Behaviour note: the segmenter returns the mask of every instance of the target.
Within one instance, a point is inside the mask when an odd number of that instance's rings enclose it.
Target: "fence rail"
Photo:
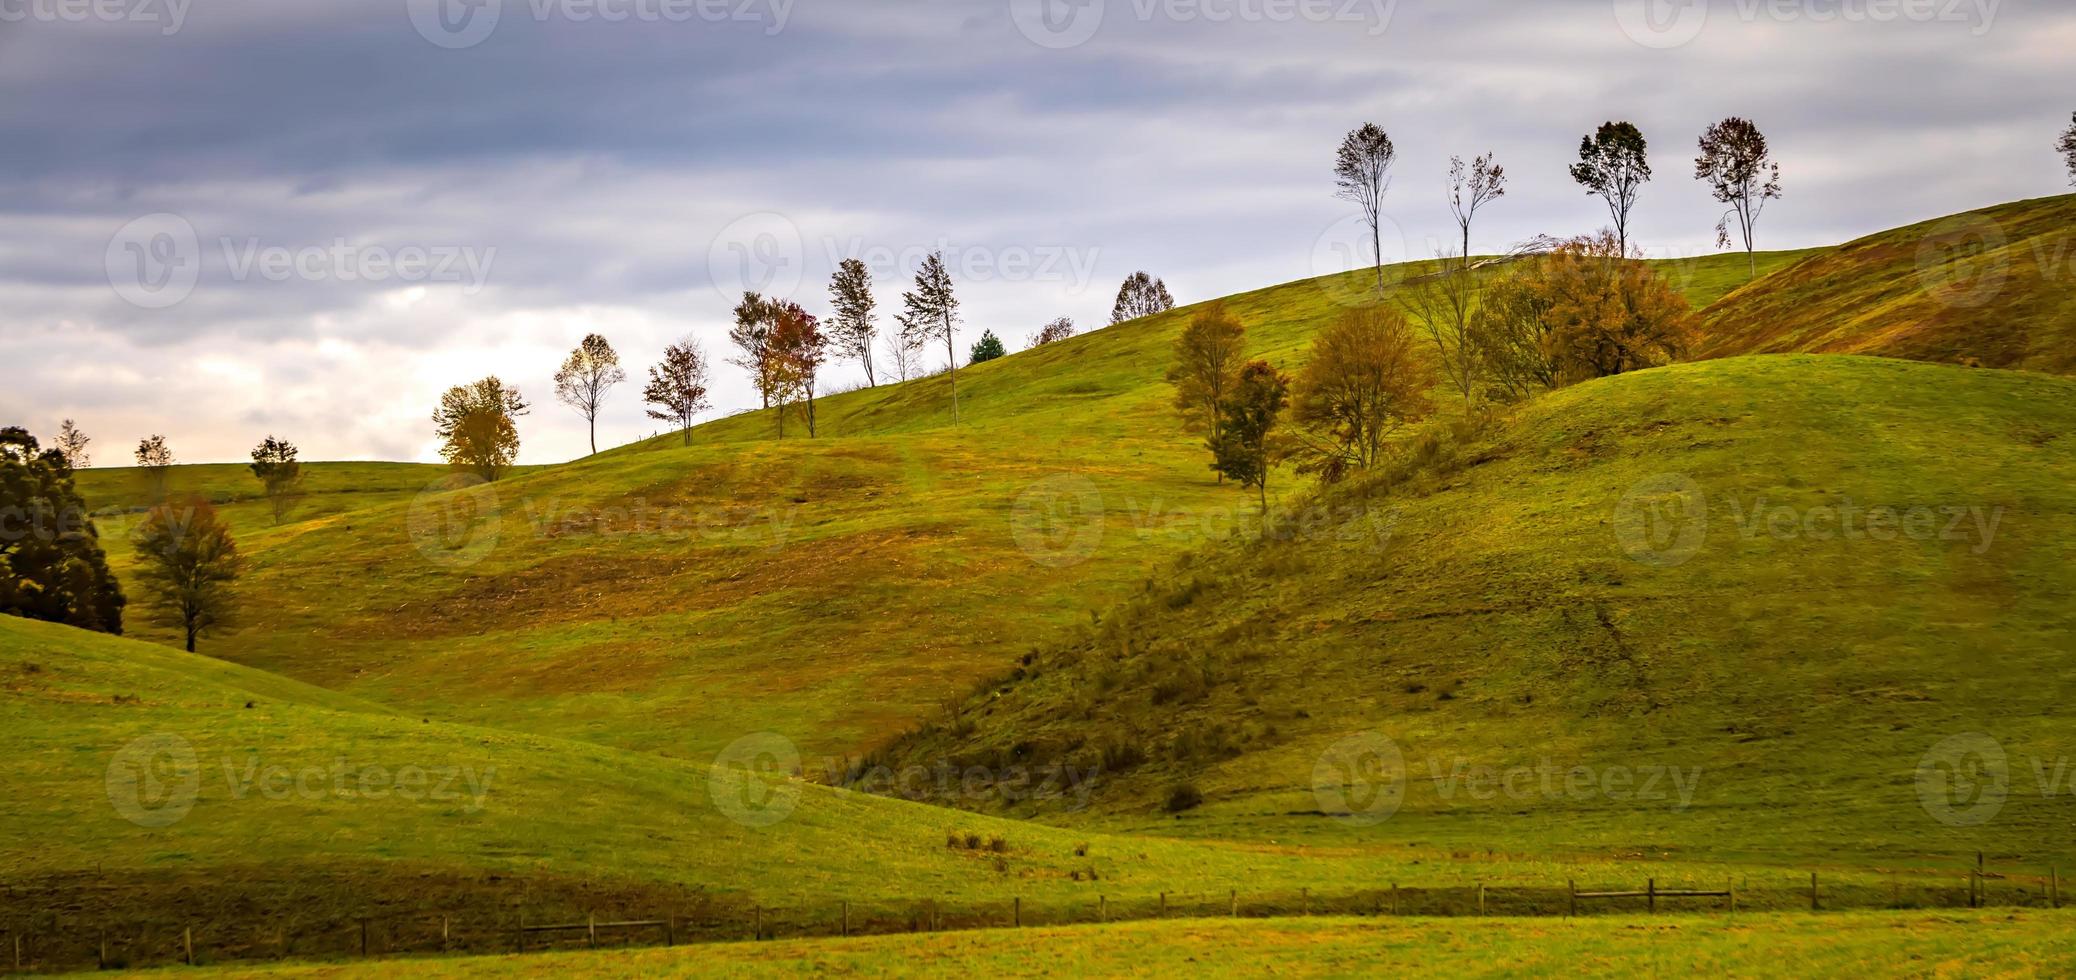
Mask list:
[[[1237,889],[1110,894],[1040,902],[1012,894],[998,901],[955,904],[932,900],[859,901],[835,898],[787,905],[709,903],[638,918],[586,916],[580,923],[558,914],[533,923],[514,908],[464,910],[470,914],[376,916],[289,923],[291,913],[143,923],[59,918],[65,911],[0,908],[0,963],[17,973],[242,961],[518,952],[660,943],[844,936],[1003,927],[1049,926],[1166,918],[1255,918],[1298,915],[1377,916],[1579,916],[1581,901],[1657,913],[1660,900],[1713,902],[1730,914],[1750,910],[2020,906],[2061,908],[2059,871],[2037,877],[1992,874],[1979,859],[1962,880],[1928,875],[1826,882],[1819,876],[1731,880],[1724,888],[1664,887],[1653,877],[1642,886],[1580,889],[1575,879],[1559,887],[1517,884],[1410,886],[1391,881],[1374,888],[1339,891],[1245,892]],[[51,923],[41,928],[23,924],[23,912]],[[1707,909],[1690,903],[1683,911],[1697,914]]]

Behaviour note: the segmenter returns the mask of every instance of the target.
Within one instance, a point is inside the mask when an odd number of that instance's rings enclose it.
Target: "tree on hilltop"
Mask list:
[[[174,457],[163,435],[154,434],[141,440],[134,454],[134,458],[143,475],[149,497],[154,503],[161,502],[165,499],[170,468],[174,463]]]
[[[915,276],[915,288],[903,295],[904,311],[898,318],[905,338],[918,350],[927,343],[943,342],[947,357],[954,422],[959,420],[959,406],[956,382],[956,364],[955,345],[959,303],[954,293],[953,283],[939,251],[927,256]]]
[[[645,404],[653,406],[646,411],[649,418],[676,423],[682,433],[684,444],[689,446],[692,420],[698,413],[710,407],[707,397],[708,372],[705,355],[694,339],[688,337],[665,348],[663,361],[649,368],[648,381],[643,391]]]
[[[1610,211],[1620,254],[1628,254],[1629,219],[1642,184],[1650,180],[1652,173],[1647,158],[1647,141],[1631,122],[1610,122],[1603,123],[1596,132],[1582,139],[1578,162],[1571,166],[1570,174],[1588,193],[1603,198]]]
[[[441,445],[440,454],[453,466],[473,472],[486,481],[495,481],[514,464],[520,444],[515,418],[527,414],[530,407],[516,388],[507,387],[497,376],[490,376],[471,384],[452,387],[442,397],[432,416]]]
[[[269,434],[251,453],[250,471],[261,481],[272,508],[275,524],[279,524],[284,516],[289,498],[299,484],[302,476],[296,447],[285,440],[280,440]]]
[[[1495,162],[1491,153],[1477,156],[1467,167],[1461,157],[1451,156],[1449,175],[1450,207],[1461,231],[1463,260],[1467,268],[1470,261],[1470,235],[1473,218],[1481,207],[1505,195],[1507,179],[1503,167]]]
[[[833,310],[829,331],[833,343],[840,355],[858,358],[862,363],[869,386],[877,386],[871,349],[876,330],[874,319],[875,301],[871,291],[870,271],[862,261],[848,257],[840,263],[832,278],[830,289]]]
[[[1028,348],[1036,348],[1067,339],[1075,335],[1075,328],[1072,318],[1060,317],[1046,324],[1029,338]]]
[[[791,402],[802,400],[810,437],[816,436],[815,398],[818,370],[825,360],[829,339],[821,330],[817,319],[796,303],[784,301],[772,305],[772,327],[768,339],[771,383],[777,405],[779,438],[784,438],[786,412]]]
[[[1166,311],[1174,306],[1174,301],[1163,280],[1152,277],[1145,271],[1137,271],[1126,278],[1121,286],[1114,303],[1110,321],[1112,325]]]
[[[1717,226],[1718,248],[1731,246],[1729,223],[1736,221],[1748,258],[1750,277],[1756,278],[1754,227],[1767,201],[1781,198],[1779,164],[1771,160],[1767,140],[1753,122],[1733,116],[1709,127],[1701,136],[1695,166],[1696,178],[1708,184],[1716,201],[1731,206]]]
[[[761,400],[761,407],[770,408],[773,395],[769,341],[774,303],[755,292],[746,292],[733,311],[734,323],[728,337],[739,353],[730,362],[750,373]]]
[[[68,418],[62,420],[58,435],[54,441],[56,449],[64,456],[68,466],[75,470],[90,466],[90,455],[88,447],[92,440],[76,426],[74,420]]]
[[[1389,172],[1396,156],[1395,147],[1387,133],[1375,124],[1366,123],[1346,135],[1337,150],[1334,171],[1337,197],[1357,205],[1371,233],[1373,262],[1380,295],[1384,288],[1381,248],[1381,201],[1389,185]]]
[[[617,354],[603,335],[588,333],[561,365],[554,377],[555,393],[558,400],[574,409],[586,419],[589,430],[591,454],[597,453],[595,423],[609,390],[627,379]]]
[[[971,348],[969,354],[969,364],[977,364],[999,358],[1006,354],[1006,349],[1000,339],[989,330],[984,330],[983,335]]]
[[[2072,113],[2071,124],[2067,130],[2063,132],[2057,145],[2058,151],[2063,155],[2066,168],[2069,172],[2072,186],[2076,186],[2076,113]]]

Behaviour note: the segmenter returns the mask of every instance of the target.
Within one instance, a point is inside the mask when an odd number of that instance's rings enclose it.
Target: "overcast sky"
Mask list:
[[[559,358],[589,330],[607,335],[632,375],[600,418],[602,446],[656,431],[639,404],[639,376],[666,343],[689,333],[722,358],[729,307],[745,285],[783,292],[822,312],[830,268],[848,254],[867,260],[889,315],[922,253],[946,249],[966,314],[961,347],[991,328],[1014,348],[1052,316],[1100,327],[1121,278],[1146,268],[1185,303],[1349,267],[1358,226],[1331,189],[1332,150],[1345,131],[1371,120],[1397,143],[1386,258],[1423,257],[1454,234],[1442,191],[1449,155],[1493,151],[1512,177],[1507,197],[1479,215],[1474,250],[1600,227],[1607,215],[1565,175],[1580,137],[1605,119],[1634,120],[1651,140],[1657,179],[1643,190],[1633,234],[1654,255],[1712,252],[1718,208],[1690,175],[1695,137],[1707,123],[1736,113],[1759,123],[1782,163],[1786,194],[1761,220],[1761,248],[1830,244],[1920,219],[2069,189],[2052,144],[2076,103],[2076,3],[2043,0],[1571,0],[1535,3],[1414,0],[944,0],[0,0],[0,420],[48,436],[68,416],[93,436],[96,463],[123,464],[140,436],[164,432],[181,461],[235,461],[268,432],[297,441],[307,459],[436,459],[428,415],[443,388],[495,372],[532,397],[522,460],[552,463],[585,451],[582,419],[553,401],[549,379]],[[755,400],[739,370],[716,368],[716,411],[736,411]]]

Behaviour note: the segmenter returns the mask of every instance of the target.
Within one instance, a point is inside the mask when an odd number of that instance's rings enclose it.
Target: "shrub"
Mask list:
[[[1171,788],[1165,801],[1164,808],[1168,813],[1178,813],[1198,807],[1203,803],[1203,795],[1193,784],[1184,782]]]

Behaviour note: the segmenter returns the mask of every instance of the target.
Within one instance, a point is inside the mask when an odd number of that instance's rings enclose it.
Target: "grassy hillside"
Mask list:
[[[0,616],[0,748],[14,761],[0,811],[0,876],[10,884],[0,934],[30,936],[32,965],[92,963],[92,930],[106,924],[126,961],[167,963],[182,928],[193,928],[209,959],[278,954],[281,941],[305,956],[347,952],[356,917],[376,918],[385,948],[451,915],[461,949],[507,950],[513,923],[669,913],[686,917],[684,936],[743,936],[761,906],[767,927],[788,934],[836,931],[842,901],[853,901],[857,927],[889,932],[917,914],[937,914],[948,927],[1005,921],[1020,897],[1031,922],[1090,921],[1104,900],[1114,916],[1149,916],[1164,892],[1182,909],[1224,908],[1233,889],[1257,913],[1296,911],[1307,888],[1315,910],[1373,908],[1382,882],[1405,882],[1411,909],[1462,908],[1472,882],[1529,889],[1494,901],[1549,911],[1565,879],[1704,883],[1746,873],[1754,905],[1798,902],[1797,873],[1587,855],[1557,860],[1464,854],[1395,842],[1335,849],[1133,838],[1026,824],[786,780],[750,764],[696,765],[574,742],[392,715],[332,692],[149,644]],[[1870,875],[1840,874],[1830,880],[1867,898],[1881,883]],[[1951,880],[1913,884],[1929,901],[1954,902]],[[994,844],[947,846],[969,835]]]
[[[952,427],[945,376],[821,399],[822,438],[777,440],[770,413],[750,413],[699,427],[688,449],[675,435],[463,492],[427,491],[428,468],[313,464],[310,504],[278,528],[262,501],[232,506],[241,547],[252,559],[242,617],[231,632],[204,640],[205,652],[434,717],[700,758],[752,731],[779,730],[817,753],[852,751],[891,736],[1007,666],[1035,640],[1087,619],[1158,564],[1250,521],[1248,496],[1212,480],[1197,441],[1176,428],[1163,375],[1188,307],[960,371],[964,423]],[[1293,367],[1314,331],[1364,295],[1364,272],[1267,288],[1229,298],[1257,353]],[[1667,273],[1700,304],[1745,278],[1740,258],[1724,256],[1666,264]],[[175,486],[250,495],[258,485],[238,466],[182,470]],[[135,501],[135,475],[95,470],[83,477],[90,505]],[[125,520],[102,522],[118,572],[126,568]],[[132,635],[170,642],[172,633],[133,613]],[[345,487],[361,488],[366,506],[345,510]]]
[[[1054,818],[1169,833],[1342,842],[1404,840],[1565,850],[1623,849],[1692,855],[1802,854],[1842,861],[1990,853],[2068,859],[2076,802],[2065,766],[2076,740],[2065,720],[2076,625],[2076,381],[1866,358],[1788,356],[1703,362],[1586,383],[1535,401],[1491,435],[1426,455],[1423,467],[1345,488],[1263,542],[1184,562],[1073,641],[1054,646],[889,753],[891,763],[1109,760],[1093,812]],[[1986,732],[2008,755],[2008,799],[1989,824],[1945,822],[1925,806],[1919,782],[1973,759],[1946,739]],[[1383,822],[1340,819],[1373,803],[1377,781],[1346,777],[1329,747],[1367,732],[1389,739],[1404,760],[1398,811]],[[1176,785],[1192,784],[1207,802],[1174,820],[1159,811]]]
[[[427,961],[412,964],[413,974],[430,977],[589,976],[787,976],[836,974],[866,976],[1171,976],[1201,973],[1211,964],[1244,964],[1248,972],[1283,977],[1344,976],[1391,971],[1474,977],[1545,975],[1629,977],[1639,973],[1799,977],[1832,975],[1937,976],[1971,975],[2054,976],[2076,970],[2076,919],[2064,912],[1984,913],[1881,913],[1743,916],[1734,920],[1625,916],[1576,921],[1427,919],[1296,919],[1146,922],[1111,926],[1013,930],[966,933]],[[394,965],[368,964],[211,971],[210,976],[387,976]]]
[[[2076,195],[2013,203],[1884,232],[1817,253],[1722,299],[1705,312],[1705,336],[1697,352],[1701,357],[1790,352],[1850,353],[2076,374]]]

